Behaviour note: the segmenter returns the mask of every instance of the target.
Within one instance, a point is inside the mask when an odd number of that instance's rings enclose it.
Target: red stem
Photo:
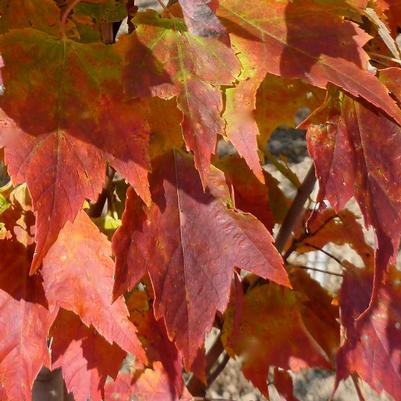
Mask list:
[[[68,17],[74,8],[81,0],[74,0],[66,9],[61,18],[61,25],[60,30],[61,36],[64,40],[66,38],[66,34],[65,29]]]

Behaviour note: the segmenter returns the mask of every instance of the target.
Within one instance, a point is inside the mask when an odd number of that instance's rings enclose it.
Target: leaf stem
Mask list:
[[[81,0],[74,0],[66,9],[62,15],[61,20],[61,24],[60,31],[62,39],[65,39],[66,37],[65,27],[66,27],[67,20],[70,14],[74,8]]]

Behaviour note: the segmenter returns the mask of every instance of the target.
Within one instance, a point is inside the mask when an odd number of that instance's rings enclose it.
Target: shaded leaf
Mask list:
[[[71,312],[60,310],[59,314],[51,329],[51,335],[53,336],[52,349],[53,369],[61,368],[63,376],[68,392],[73,394],[75,401],[86,401],[89,399],[93,401],[100,401],[103,399],[105,382],[108,375],[116,377],[123,360],[126,355],[117,345],[111,345],[93,329],[85,326],[77,316]]]
[[[165,99],[177,95],[177,104],[183,115],[181,126],[187,148],[195,154],[195,163],[205,185],[209,170],[211,156],[215,151],[217,136],[223,134],[224,128],[224,122],[221,116],[223,105],[221,93],[219,89],[219,85],[231,85],[239,72],[240,65],[233,51],[215,38],[203,38],[186,32],[182,21],[176,18],[172,19],[164,19],[154,12],[149,12],[138,15],[134,20],[138,27],[134,34],[121,38],[117,45],[123,55],[125,64],[124,71],[124,79],[127,92],[132,96],[156,95]]]
[[[268,74],[258,88],[256,99],[256,109],[254,115],[260,132],[259,143],[263,150],[272,132],[279,126],[295,127],[295,115],[301,107],[307,107],[312,111],[318,107],[323,102],[324,96],[324,92],[320,89],[312,86],[298,79],[287,79],[274,75]]]
[[[149,129],[145,120],[146,107],[134,101],[126,102],[122,99],[120,60],[113,47],[98,43],[82,44],[66,39],[65,41],[34,29],[11,30],[0,38],[0,48],[5,66],[1,69],[5,88],[4,95],[0,97],[0,106],[14,121],[1,114],[2,131],[0,145],[6,147],[5,155],[10,174],[16,183],[26,181],[31,194],[37,219],[36,241],[37,246],[32,266],[32,272],[36,270],[65,222],[74,219],[85,198],[95,200],[103,181],[105,162],[109,161],[122,176],[126,177],[146,202],[150,202],[147,174],[149,168],[148,151],[148,141]]]
[[[51,0],[3,0],[0,5],[0,34],[12,29],[32,27],[49,33],[58,34],[60,29],[60,12],[55,1]]]
[[[339,309],[334,303],[333,297],[315,280],[305,271],[295,267],[290,272],[289,276],[293,287],[296,293],[298,300],[298,307],[302,315],[303,321],[308,330],[324,350],[330,361],[333,361],[340,342]]]
[[[367,70],[368,58],[362,47],[369,40],[369,36],[354,23],[332,13],[326,6],[317,4],[309,0],[303,0],[294,2],[277,0],[271,1],[268,8],[263,0],[254,1],[252,7],[240,0],[221,0],[218,15],[225,21],[229,32],[251,41],[253,54],[268,55],[267,69],[269,73],[287,78],[301,78],[318,87],[325,88],[330,83],[335,84],[351,94],[365,99],[401,123],[401,112],[389,95],[383,84]],[[308,24],[303,23],[307,20]]]
[[[119,298],[112,304],[112,292],[114,281],[114,264],[111,258],[110,243],[84,212],[80,212],[74,223],[68,222],[60,233],[59,237],[46,256],[43,263],[42,273],[44,280],[44,287],[50,308],[55,310],[62,308],[76,313],[87,326],[93,325],[99,333],[110,343],[114,342],[126,351],[133,354],[142,360],[146,360],[142,347],[137,337],[135,328],[128,318],[128,311],[123,297]]]
[[[219,0],[178,0],[182,8],[185,21],[189,31],[193,34],[203,37],[215,37],[225,42],[228,42],[228,35],[224,27],[215,14],[215,10]]]
[[[78,4],[74,9],[74,16],[80,14],[88,16],[95,19],[99,23],[109,23],[121,21],[127,16],[126,6],[123,1],[117,0],[104,0],[106,1],[87,2],[83,2]]]
[[[308,149],[314,160],[320,187],[318,200],[328,199],[332,206],[337,211],[344,207],[351,196],[355,196],[364,217],[365,225],[374,227],[378,244],[375,257],[376,274],[375,284],[379,284],[382,278],[383,273],[389,263],[396,257],[401,231],[401,174],[399,160],[401,156],[401,128],[383,114],[371,108],[346,97],[342,102],[341,106],[334,105],[329,112],[329,117],[326,123],[320,126],[313,126],[308,132]]]
[[[32,246],[27,246],[19,241],[15,229],[23,230],[23,222],[18,222],[21,218],[21,210],[17,207],[11,207],[1,215],[1,219],[8,231],[6,238],[0,240],[0,251],[1,255],[0,264],[0,317],[1,339],[0,348],[0,383],[9,401],[30,401],[32,385],[42,366],[50,366],[50,356],[47,346],[48,333],[55,316],[49,312],[40,276],[29,277],[29,268],[33,251]],[[24,221],[29,227],[33,216],[28,214]]]
[[[263,393],[267,395],[267,378],[269,365],[295,371],[308,367],[319,367],[330,368],[329,359],[324,350],[313,336],[306,325],[300,308],[297,294],[293,291],[270,283],[253,288],[244,296],[238,331],[237,329],[233,335],[232,330],[235,323],[235,310],[229,308],[225,318],[223,332],[223,343],[230,356],[240,356],[243,362],[242,370],[245,376]]]
[[[231,200],[222,173],[214,167],[208,177],[209,189],[205,193],[190,158],[178,152],[166,154],[155,162],[152,180],[152,197],[154,202],[149,209],[145,209],[139,199],[131,191],[128,195],[122,226],[113,238],[113,247],[117,263],[115,293],[119,295],[136,284],[148,270],[155,293],[154,309],[156,318],[164,317],[169,337],[175,340],[177,346],[183,355],[186,369],[190,368],[198,349],[203,342],[205,333],[211,328],[217,310],[223,312],[227,305],[233,268],[238,267],[285,285],[289,283],[280,256],[272,244],[272,238],[266,228],[251,215],[240,213],[227,207]]]
[[[401,400],[400,390],[401,380],[401,362],[400,357],[401,343],[400,339],[401,319],[401,294],[400,289],[401,277],[399,272],[392,270],[389,275],[387,282],[378,291],[377,301],[369,314],[360,320],[355,320],[368,306],[372,289],[372,271],[356,269],[346,271],[340,296],[341,320],[346,332],[345,342],[339,350],[337,356],[337,383],[355,372],[376,391],[380,393],[384,390],[397,401]]]
[[[178,395],[182,395],[183,385],[182,373],[183,369],[182,358],[174,343],[169,340],[165,325],[162,319],[157,321],[154,316],[152,306],[149,301],[145,292],[135,291],[129,297],[127,303],[130,313],[130,319],[135,325],[138,331],[138,335],[144,347],[148,360],[152,363],[157,361],[161,362],[170,382],[174,387]]]
[[[225,158],[216,165],[224,172],[228,186],[233,186],[233,196],[236,208],[252,214],[260,220],[265,226],[271,232],[274,225],[272,212],[270,208],[269,189],[269,184],[263,184],[254,177],[245,163],[240,157],[233,155]]]

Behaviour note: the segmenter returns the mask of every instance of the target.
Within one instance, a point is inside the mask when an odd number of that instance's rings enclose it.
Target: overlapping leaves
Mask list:
[[[302,105],[314,110],[327,94],[324,106],[312,115],[307,140],[320,184],[319,203],[329,201],[332,207],[307,216],[287,251],[309,252],[327,245],[349,243],[360,255],[366,270],[346,270],[339,301],[345,337],[337,355],[337,380],[356,373],[378,391],[384,390],[400,400],[398,365],[398,274],[387,267],[395,262],[401,233],[400,125],[400,71],[386,55],[378,59],[392,67],[379,72],[380,80],[372,73],[370,55],[363,49],[370,37],[362,28],[364,8],[371,5],[395,38],[401,15],[398,3],[390,0],[287,1],[183,0],[161,12],[139,12],[131,22],[136,29],[113,44],[111,24],[124,18],[129,1],[84,0],[68,15],[61,16],[74,1],[5,0],[0,2],[0,52],[1,56],[0,143],[13,184],[26,183],[32,202],[16,202],[17,195],[5,189],[0,210],[0,292],[1,304],[0,389],[8,401],[29,401],[32,384],[41,367],[61,368],[67,387],[77,401],[111,399],[120,396],[151,400],[190,400],[182,379],[183,369],[199,374],[205,334],[223,319],[224,344],[230,355],[244,357],[243,373],[266,395],[268,366],[274,366],[275,383],[280,396],[295,400],[289,371],[313,366],[332,368],[340,334],[335,299],[296,266],[289,279],[270,232],[285,219],[290,203],[273,178],[262,169],[264,143],[277,125],[294,123],[294,115]],[[102,217],[112,215],[123,224],[110,242],[82,209],[84,203],[100,201]],[[356,198],[367,226],[373,226],[376,234],[375,266],[357,219],[348,211],[341,211],[352,196]],[[231,306],[225,315],[234,275],[240,268],[264,278],[237,281]],[[221,160],[215,145],[224,137],[232,143],[238,154]],[[138,358],[128,373],[118,372],[127,353]],[[106,165],[114,170],[104,187]]]
[[[146,202],[150,202],[147,177],[149,167],[148,152],[149,130],[145,117],[146,106],[122,100],[119,58],[112,48],[100,43],[82,44],[69,40],[63,40],[38,30],[27,28],[8,32],[1,37],[0,50],[4,63],[2,74],[5,91],[0,101],[3,112],[2,117],[1,145],[5,146],[5,156],[9,171],[15,182],[27,182],[37,219],[36,230],[36,251],[32,264],[32,271],[36,271],[66,221],[74,219],[86,198],[95,200],[102,187],[105,167],[107,160],[125,177],[129,180]]]
[[[174,339],[184,358],[185,365],[188,369],[196,357],[197,351],[204,339],[204,335],[212,326],[216,310],[223,312],[227,306],[233,267],[239,267],[284,285],[289,284],[280,256],[272,244],[272,238],[267,229],[252,215],[241,213],[229,207],[231,200],[223,175],[218,169],[212,169],[208,178],[209,186],[207,192],[203,191],[201,181],[189,157],[175,150],[156,160],[151,181],[153,205],[146,209],[140,199],[131,191],[128,195],[122,226],[112,239],[116,260],[116,295],[132,289],[147,271],[150,275],[155,293],[155,314],[157,318],[164,318],[170,338]],[[226,254],[223,249],[231,249]]]

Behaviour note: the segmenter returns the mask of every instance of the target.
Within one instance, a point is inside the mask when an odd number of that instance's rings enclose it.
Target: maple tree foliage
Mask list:
[[[189,401],[204,394],[230,357],[240,359],[245,377],[267,397],[277,393],[282,401],[296,400],[291,374],[310,367],[335,371],[337,385],[350,376],[366,381],[378,393],[384,391],[396,401],[401,400],[400,353],[401,340],[400,273],[397,269],[401,230],[401,50],[397,36],[401,29],[401,6],[398,0],[159,0],[159,10],[139,9],[133,0],[0,0],[0,335],[0,401],[31,401],[33,385],[42,367],[61,371],[67,393],[76,401],[105,400]],[[305,128],[311,171],[302,183],[283,158],[276,158],[265,149],[274,130],[281,125],[294,126],[294,115],[302,108],[308,108],[308,116],[299,126]],[[293,256],[321,250],[328,245],[349,246],[359,255],[359,266],[332,255],[342,272],[336,274],[339,291],[325,290]],[[205,339],[213,327],[219,332],[215,343],[206,351]],[[295,198],[288,196],[277,176],[295,186]],[[281,175],[269,174],[263,167],[268,159]],[[228,156],[218,147],[226,141],[233,146]],[[374,245],[367,240],[366,231],[371,229],[375,237]],[[316,198],[311,193],[316,179],[319,187]],[[123,20],[128,19],[128,31],[121,30]],[[346,206],[355,198],[352,211]]]

